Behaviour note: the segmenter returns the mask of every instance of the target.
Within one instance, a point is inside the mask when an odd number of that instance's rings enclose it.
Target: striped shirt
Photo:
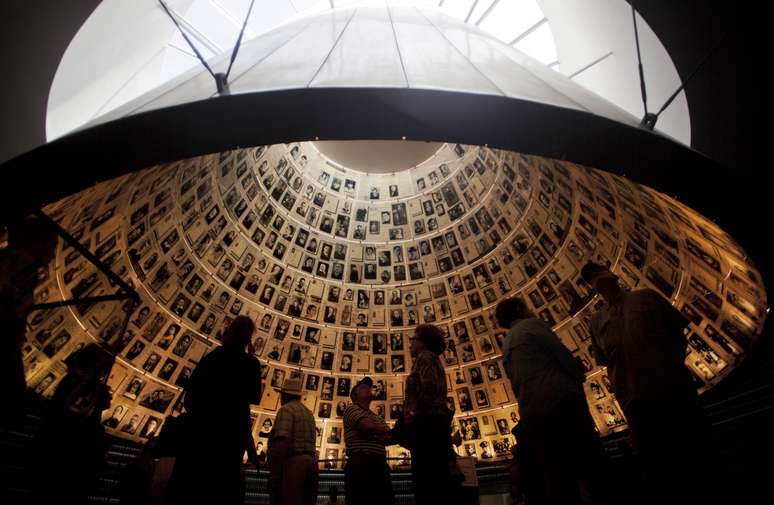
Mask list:
[[[287,403],[281,407],[277,414],[271,438],[286,437],[292,440],[292,450],[296,452],[309,452],[314,454],[315,450],[316,434],[315,422],[312,413],[299,401],[295,400]]]
[[[364,409],[355,403],[350,403],[344,411],[344,421],[345,441],[347,453],[358,452],[376,455],[386,457],[386,452],[383,444],[375,440],[373,436],[366,435],[358,429],[358,425],[361,420],[367,418],[384,426],[385,430],[389,429],[383,419],[369,410]]]

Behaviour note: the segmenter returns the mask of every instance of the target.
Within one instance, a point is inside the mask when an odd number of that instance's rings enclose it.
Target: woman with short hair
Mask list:
[[[455,490],[459,483],[452,480],[450,469],[453,455],[450,431],[451,427],[452,413],[446,406],[447,383],[444,368],[440,360],[440,356],[446,348],[446,343],[440,330],[434,325],[425,324],[417,326],[414,336],[410,338],[410,352],[413,359],[412,370],[406,381],[403,417],[397,424],[393,437],[398,443],[410,449],[415,499],[418,505],[434,503],[454,503],[459,495]]]

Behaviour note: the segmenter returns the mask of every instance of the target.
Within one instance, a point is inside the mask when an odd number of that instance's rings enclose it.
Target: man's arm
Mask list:
[[[607,366],[609,362],[609,357],[605,354],[598,341],[599,337],[599,313],[593,315],[590,324],[590,329],[591,347],[594,359],[597,365],[602,366]]]
[[[267,456],[270,472],[275,475],[281,474],[284,464],[290,456],[293,448],[292,441],[292,416],[284,409],[280,409],[275,420],[274,426],[271,434]]]
[[[292,440],[288,437],[275,437],[270,441],[267,456],[267,462],[271,474],[275,476],[281,475],[286,461],[290,458],[292,447]]]
[[[555,333],[546,325],[543,329],[543,331],[539,331],[534,335],[535,341],[540,343],[541,347],[555,357],[561,368],[572,378],[581,383],[585,381],[585,375],[582,369],[570,352]]]
[[[390,428],[384,422],[380,422],[369,417],[365,410],[353,404],[345,412],[344,418],[345,430],[347,425],[353,426],[355,430],[368,437],[372,437],[386,445],[390,438]]]
[[[392,441],[391,432],[390,428],[385,423],[376,421],[367,417],[362,417],[356,425],[356,429],[375,438],[375,440],[385,445],[391,445]]]
[[[357,430],[366,434],[374,435],[387,432],[389,429],[386,424],[378,422],[368,417],[363,416],[360,420],[356,422],[355,426]]]
[[[193,413],[198,405],[202,391],[207,386],[210,364],[212,360],[211,353],[207,353],[200,361],[193,371],[184,388],[185,393],[184,400],[184,404],[186,411]]]
[[[250,403],[254,405],[260,404],[262,393],[261,369],[261,365],[259,361],[255,358],[251,356],[253,362],[252,364],[253,370],[251,370],[251,379],[254,385],[251,394]]]
[[[667,338],[675,347],[675,351],[679,351],[683,358],[688,345],[683,331],[689,324],[688,319],[662,296],[654,291],[650,290],[649,294],[658,311],[658,317],[663,318],[663,322]]]

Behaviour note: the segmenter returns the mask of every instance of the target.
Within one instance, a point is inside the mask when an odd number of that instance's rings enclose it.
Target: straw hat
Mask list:
[[[290,377],[285,380],[281,388],[274,388],[278,391],[283,394],[298,396],[302,396],[302,381],[300,377]]]

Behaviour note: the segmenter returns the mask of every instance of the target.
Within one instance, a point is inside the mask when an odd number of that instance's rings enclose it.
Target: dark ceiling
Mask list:
[[[722,37],[722,43],[703,68],[688,84],[686,90],[691,117],[692,147],[728,167],[728,177],[748,179],[747,191],[727,195],[727,201],[717,201],[720,206],[732,206],[733,234],[759,263],[765,274],[772,271],[768,241],[761,236],[761,222],[769,217],[767,189],[761,182],[763,169],[760,146],[764,145],[763,133],[758,124],[763,112],[761,70],[766,60],[763,56],[763,17],[751,15],[749,7],[732,2],[718,2],[702,0],[650,0],[637,2],[637,8],[665,45],[683,80]],[[56,2],[37,0],[10,0],[3,3],[0,20],[0,59],[5,65],[0,96],[0,161],[14,157],[45,142],[45,116],[48,91],[61,56],[79,27],[99,3],[98,0],[67,0]],[[697,179],[695,191],[702,192],[702,181]]]

